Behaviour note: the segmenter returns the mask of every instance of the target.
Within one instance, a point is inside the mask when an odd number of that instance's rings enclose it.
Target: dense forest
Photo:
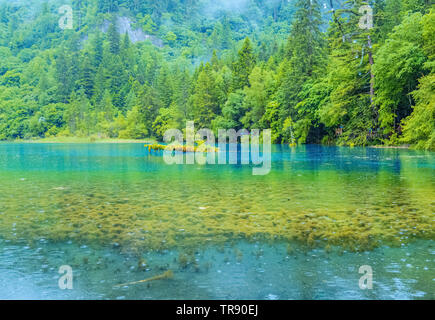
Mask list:
[[[391,145],[410,144],[420,149],[435,150],[435,7],[430,0],[333,0],[140,0],[0,1],[0,140],[9,140],[77,136],[127,139],[160,138],[168,128],[184,128],[187,120],[194,120],[196,128],[272,129],[273,143],[316,143],[346,145]],[[61,28],[59,8],[68,3],[73,10],[73,29]],[[373,10],[373,29],[363,29],[358,25],[362,15],[359,10],[363,5],[370,5]]]

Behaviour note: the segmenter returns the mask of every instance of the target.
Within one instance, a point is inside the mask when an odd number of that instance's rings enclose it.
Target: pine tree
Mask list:
[[[214,77],[212,73],[212,69],[209,63],[207,63],[199,74],[195,85],[193,94],[190,100],[190,114],[198,127],[203,128],[207,127],[210,128],[212,119],[219,113],[219,103],[218,101],[219,97]]]
[[[244,87],[249,85],[249,76],[256,63],[256,59],[254,55],[253,50],[250,39],[246,37],[243,43],[242,47],[239,51],[237,60],[233,64],[233,73],[232,90],[234,91],[238,89],[243,89]]]
[[[68,62],[64,50],[60,50],[56,59],[56,79],[58,84],[57,87],[57,94],[59,101],[63,102],[67,102],[72,89],[71,83],[69,63]]]
[[[103,59],[103,39],[100,34],[101,33],[97,32],[95,37],[93,41],[93,53],[94,53],[93,57],[93,61],[92,63],[95,68],[98,68],[100,65]]]
[[[81,67],[80,77],[78,81],[78,84],[80,88],[84,90],[84,92],[88,98],[89,99],[93,96],[94,90],[94,80],[95,70],[90,61],[89,57],[86,55],[83,60]]]
[[[344,2],[342,9],[334,11],[334,22],[328,31],[329,43],[329,50],[327,75],[324,80],[328,94],[326,101],[322,98],[322,103],[319,107],[319,114],[320,120],[325,126],[331,140],[337,138],[340,143],[365,145],[375,138],[377,112],[374,101],[374,75],[372,71],[373,60],[372,55],[373,45],[370,41],[373,30],[364,30],[359,27],[360,14],[359,9],[365,2],[357,0]]]
[[[280,105],[280,117],[283,121],[289,117],[294,121],[298,121],[301,117],[296,107],[303,98],[301,94],[305,83],[311,79],[319,76],[325,67],[325,44],[321,30],[320,3],[315,0],[299,0],[295,5],[297,9],[294,18],[290,35],[285,50],[285,58],[280,67],[281,73],[279,77],[280,86],[277,93],[276,98]]]
[[[115,55],[118,55],[120,51],[120,36],[118,30],[116,19],[114,16],[113,20],[110,25],[108,30],[107,35],[110,45],[110,52]]]
[[[167,65],[163,65],[160,69],[157,75],[155,88],[158,93],[159,99],[163,102],[164,106],[165,107],[169,107],[172,101],[173,95],[173,79],[170,71]]]

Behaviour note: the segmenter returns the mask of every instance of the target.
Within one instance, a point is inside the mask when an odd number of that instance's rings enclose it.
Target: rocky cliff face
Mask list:
[[[117,17],[117,26],[118,30],[121,35],[128,34],[131,42],[135,43],[148,40],[154,45],[158,47],[163,47],[164,45],[163,41],[159,38],[155,36],[144,33],[140,28],[136,29],[132,29],[132,20],[127,17]],[[111,21],[105,20],[101,28],[102,32],[107,32]]]

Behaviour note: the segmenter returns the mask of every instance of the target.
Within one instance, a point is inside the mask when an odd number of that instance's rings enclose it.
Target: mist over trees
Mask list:
[[[196,128],[272,129],[273,143],[317,143],[347,145],[411,144],[421,149],[435,149],[435,36],[435,7],[427,0],[318,1],[314,0],[253,0],[231,1],[187,0],[72,0],[74,19],[73,30],[59,28],[59,7],[68,3],[61,1],[0,1],[0,140],[41,138],[59,136],[88,136],[131,139],[153,137],[160,139],[168,128],[184,128],[187,120],[194,120]],[[359,29],[360,7],[368,4],[374,9],[374,29]]]

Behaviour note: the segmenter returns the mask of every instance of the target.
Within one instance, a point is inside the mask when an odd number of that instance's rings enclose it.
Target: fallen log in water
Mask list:
[[[170,269],[162,274],[149,278],[143,280],[132,282],[116,285],[114,286],[117,287],[121,287],[125,286],[132,285],[149,282],[152,281],[167,279],[171,279],[173,277],[173,273]]]

